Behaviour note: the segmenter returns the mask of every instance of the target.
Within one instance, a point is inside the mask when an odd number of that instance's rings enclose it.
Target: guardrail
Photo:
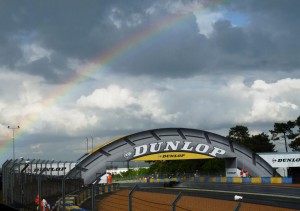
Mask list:
[[[272,184],[292,184],[293,182],[292,178],[290,177],[248,177],[250,178],[244,177],[200,177],[194,176],[196,177],[183,177],[161,178],[145,178],[133,179],[118,181],[118,183],[151,183],[160,182],[164,183],[175,182],[204,182],[223,183],[255,183],[259,184],[263,183]]]
[[[173,193],[170,197],[166,197],[165,200],[161,201],[154,197],[151,200],[151,196],[149,197],[142,198],[142,194],[137,193],[137,194],[134,193],[139,191],[143,192],[145,189],[137,184],[135,184],[133,188],[129,191],[128,196],[128,209],[129,211],[142,209],[142,207],[144,207],[153,208],[150,210],[170,210],[174,211],[179,210],[194,210],[187,207],[186,206],[186,202],[193,203],[190,201],[185,201],[183,196],[190,196],[180,191],[176,193],[176,196],[173,191]],[[239,201],[238,204],[234,207],[233,211],[237,211],[241,208],[241,204]],[[116,209],[120,210],[124,210],[127,204],[120,204],[124,207],[119,207]],[[152,192],[153,195],[156,195],[158,193],[163,193],[163,195],[167,195],[165,193],[161,192]],[[197,204],[197,210],[200,209],[203,204]],[[202,209],[207,210],[207,206],[203,206]],[[118,195],[124,197],[124,195]],[[163,198],[166,196],[160,196]],[[110,203],[114,203],[111,200]],[[147,193],[151,193],[151,191]],[[119,201],[123,201],[125,200],[121,200]],[[192,201],[196,201],[198,200],[194,200]],[[230,210],[229,208],[226,210]]]

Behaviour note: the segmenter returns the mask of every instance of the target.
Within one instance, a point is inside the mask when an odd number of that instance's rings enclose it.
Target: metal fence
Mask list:
[[[119,190],[121,186],[117,183],[111,184],[98,184],[94,183],[94,184],[87,187],[82,188],[79,190],[65,195],[64,199],[62,198],[56,202],[55,207],[54,207],[56,211],[71,210],[89,210],[94,211],[98,210],[96,203],[97,198],[106,194],[115,192]],[[83,207],[85,208],[80,208]]]
[[[64,161],[45,160],[35,159],[17,159],[15,160],[7,160],[2,166],[2,174],[3,202],[8,205],[24,210],[36,210],[36,206],[40,206],[39,204],[35,204],[35,200],[38,195],[40,202],[43,197],[51,204],[52,204],[62,196],[62,182],[65,175],[76,165],[74,162]],[[70,178],[64,182],[64,189],[65,193],[73,192],[79,189],[83,186],[83,181],[79,175],[76,177]]]

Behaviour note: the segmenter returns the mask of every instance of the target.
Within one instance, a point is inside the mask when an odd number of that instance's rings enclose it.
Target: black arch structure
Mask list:
[[[247,169],[251,176],[266,177],[271,177],[274,173],[273,168],[264,160],[259,156],[247,148],[224,137],[213,133],[201,130],[184,128],[164,128],[160,129],[156,129],[140,132],[119,138],[97,148],[92,151],[80,160],[78,164],[82,170],[81,175],[86,185],[95,182],[96,178],[106,173],[106,162],[113,161],[129,161],[134,159],[138,148],[141,152],[141,146],[155,145],[156,147],[160,145],[163,152],[166,148],[169,142],[177,143],[177,148],[173,152],[187,152],[187,149],[196,148],[197,145],[199,150],[208,149],[206,153],[199,153],[202,154],[206,154],[213,157],[220,158],[224,158],[226,162],[226,171],[233,172],[231,176],[239,176],[235,174],[237,169]],[[143,149],[145,153],[142,156],[153,154],[148,146],[147,151],[145,151],[145,147]],[[215,153],[208,154],[214,150]],[[192,152],[196,154],[200,152]],[[169,145],[168,149],[171,149]]]

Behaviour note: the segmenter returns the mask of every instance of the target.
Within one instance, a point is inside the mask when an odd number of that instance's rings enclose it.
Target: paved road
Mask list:
[[[166,193],[177,194],[181,192],[185,195],[190,195],[209,198],[228,200],[233,200],[234,195],[238,195],[243,196],[243,202],[266,205],[287,208],[291,209],[300,210],[300,187],[294,187],[274,185],[264,185],[248,184],[214,183],[182,183],[169,188],[163,187],[162,183],[154,184],[156,183],[139,183],[139,188],[145,191],[158,192],[162,192]],[[131,186],[128,183],[129,187],[134,187]]]
[[[287,208],[300,210],[300,188],[298,187],[283,186],[275,185],[267,185],[245,184],[239,184],[217,183],[184,183],[177,185],[176,190],[185,190],[188,192],[194,192],[193,194],[200,192],[202,196],[206,195],[215,198],[215,197],[228,200],[231,196],[231,200],[234,195],[238,195],[243,196],[243,202],[267,205]]]
[[[270,195],[281,196],[285,196],[296,197],[300,198],[300,187],[285,186],[275,185],[269,185],[253,184],[249,184],[241,183],[243,184],[229,183],[182,183],[175,186],[178,188],[204,189],[213,190],[228,191],[244,193],[268,194]]]

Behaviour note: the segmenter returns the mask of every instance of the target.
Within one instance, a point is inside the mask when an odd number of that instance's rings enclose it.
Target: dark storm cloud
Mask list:
[[[34,61],[31,62],[27,65],[18,66],[19,70],[25,71],[30,74],[44,77],[48,82],[53,83],[61,83],[65,82],[66,78],[69,78],[72,73],[71,69],[67,66],[67,62],[66,57],[58,53],[54,52],[48,57],[43,57]]]
[[[15,62],[22,58],[22,53],[18,45],[11,39],[7,37],[4,37],[0,35],[0,66],[1,66],[14,67]]]
[[[256,62],[258,67],[286,70],[286,71],[299,69],[300,63],[298,57],[300,49],[300,44],[297,39],[300,35],[300,27],[299,29],[300,21],[299,14],[300,2],[296,0],[288,1],[277,0],[273,1],[251,1],[245,0],[243,1],[236,1],[232,2],[229,8],[233,11],[238,11],[247,14],[249,17],[250,21],[249,25],[245,26],[244,30],[247,36],[248,47],[250,55]]]
[[[216,22],[213,27],[213,32],[211,36],[206,38],[199,34],[196,25],[195,18],[190,18],[183,23],[177,25],[159,36],[158,41],[154,40],[147,45],[138,52],[136,57],[130,58],[125,57],[126,61],[119,66],[118,70],[123,70],[127,73],[152,75],[174,77],[181,77],[204,73],[218,73],[226,71],[230,74],[239,71],[240,75],[250,70],[255,70],[271,72],[276,71],[285,71],[292,73],[300,67],[300,62],[298,58],[300,47],[298,40],[300,33],[300,21],[298,9],[300,5],[300,1],[274,1],[274,3],[269,1],[231,1],[231,5],[226,5],[223,9],[229,12],[240,12],[249,19],[249,22],[239,26],[235,26],[225,18]]]
[[[129,52],[114,64],[113,70],[134,74],[141,74],[172,77],[183,77],[186,75],[190,75],[204,68],[211,57],[211,52],[207,51],[209,48],[209,44],[205,36],[198,33],[198,29],[195,21],[195,17],[191,16],[188,21],[186,21],[174,27],[169,28],[168,30],[156,33],[142,43],[137,46],[131,51]]]
[[[158,77],[185,77],[205,73],[218,73],[225,70],[230,72],[256,69],[269,71],[277,70],[292,71],[300,67],[298,56],[300,45],[298,41],[300,34],[299,24],[300,20],[298,10],[300,2],[296,0],[292,1],[263,1],[232,1],[222,9],[228,12],[239,12],[246,15],[249,22],[243,25],[235,26],[225,17],[214,24],[212,36],[206,37],[199,32],[195,17],[191,16],[184,21],[158,33],[144,42],[135,46],[112,64],[110,68],[113,73],[136,75],[146,75]],[[37,2],[1,1],[0,6],[0,15],[1,31],[0,44],[5,48],[0,49],[1,65],[13,66],[22,58],[20,46],[27,42],[38,42],[41,46],[54,52],[55,55],[60,55],[60,59],[50,59],[42,58],[25,66],[17,66],[21,70],[33,74],[41,75],[51,82],[60,82],[61,78],[72,73],[66,62],[69,57],[85,61],[92,60],[112,48],[118,48],[119,44],[140,32],[172,15],[168,3],[159,1],[49,1]],[[150,7],[154,10],[149,12]]]
[[[31,1],[24,2],[14,1],[0,3],[0,20],[1,26],[0,30],[1,34],[0,41],[3,47],[0,51],[1,57],[1,65],[15,65],[21,57],[21,45],[33,42],[37,42],[43,47],[61,55],[61,59],[75,58],[82,60],[91,60],[104,53],[117,43],[126,37],[130,37],[132,33],[136,32],[137,28],[123,24],[121,29],[116,28],[110,17],[113,10],[118,10],[117,15],[120,20],[131,19],[136,15],[141,18],[145,13],[150,1],[138,1],[138,3],[128,5],[122,1],[118,2],[104,1],[45,1],[41,2]],[[34,61],[26,67],[22,66],[18,68],[22,70],[34,74],[42,75],[48,80],[52,81],[58,79],[56,69],[63,69],[68,70],[65,64],[62,68],[61,62],[55,63],[59,60],[48,60],[44,58]],[[39,67],[43,64],[43,68]]]
[[[172,27],[163,33],[158,35],[153,39],[135,49],[131,52],[131,56],[123,57],[119,62],[115,63],[114,70],[127,74],[142,74],[155,76],[180,77],[188,76],[204,73],[219,74],[220,72],[246,74],[250,71],[257,70],[259,75],[261,71],[269,72],[280,71],[285,71],[289,73],[294,73],[300,66],[300,62],[298,58],[298,53],[300,50],[300,45],[298,41],[299,34],[299,14],[297,10],[299,2],[295,1],[291,1],[287,4],[283,1],[275,1],[275,3],[268,1],[254,1],[244,2],[232,1],[232,5],[222,8],[228,12],[240,12],[249,19],[249,23],[244,23],[244,25],[235,26],[225,18],[214,23],[212,35],[207,38],[197,32],[196,19],[192,17],[183,22]],[[162,14],[171,15],[164,11]],[[151,20],[155,23],[155,19]]]

